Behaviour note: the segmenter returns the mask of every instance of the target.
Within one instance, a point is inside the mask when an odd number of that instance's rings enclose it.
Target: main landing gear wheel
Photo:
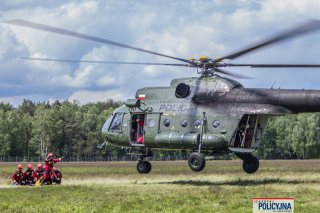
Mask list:
[[[146,174],[150,172],[152,167],[150,162],[148,161],[139,161],[137,165],[137,171],[141,174]]]
[[[190,168],[194,171],[199,172],[203,170],[205,166],[206,160],[205,162],[205,157],[203,153],[196,152],[192,152],[194,153],[191,153],[188,160],[188,164]]]
[[[246,173],[250,174],[254,173],[258,170],[259,166],[259,161],[257,157],[253,156],[251,157],[247,160],[243,161],[243,169]]]

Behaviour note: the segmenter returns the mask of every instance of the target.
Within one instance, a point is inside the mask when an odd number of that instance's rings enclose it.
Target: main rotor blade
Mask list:
[[[244,67],[261,68],[319,68],[320,66],[320,64],[233,64],[225,63],[227,64],[222,63],[221,64],[217,64],[214,66],[221,67]]]
[[[299,25],[283,32],[261,41],[255,44],[249,46],[243,49],[230,54],[223,57],[221,57],[215,60],[216,61],[221,61],[225,59],[234,59],[248,53],[263,47],[270,45],[301,35],[317,30],[320,28],[320,21],[318,20],[310,20],[305,23]]]
[[[234,73],[220,68],[214,68],[214,71],[220,73],[233,77],[241,79],[251,79],[253,78],[243,75]]]
[[[21,59],[39,61],[53,61],[58,62],[77,63],[92,63],[111,64],[118,64],[143,65],[154,65],[173,66],[186,66],[184,67],[190,66],[186,64],[182,64],[164,63],[159,63],[141,62],[130,62],[112,61],[105,61],[87,60],[82,60],[56,59],[43,58],[29,57],[21,57]]]
[[[97,37],[84,34],[64,29],[50,26],[33,22],[21,20],[8,20],[10,21],[5,21],[4,23],[16,25],[24,27],[36,29],[44,31],[51,32],[68,36],[80,38],[97,42],[116,46],[134,50],[151,54],[160,56],[177,60],[188,63],[192,63],[188,60],[171,56],[140,48],[121,43],[110,40]]]

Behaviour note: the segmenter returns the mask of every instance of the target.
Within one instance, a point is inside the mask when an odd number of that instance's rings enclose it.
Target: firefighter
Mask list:
[[[31,185],[35,183],[34,172],[35,174],[34,168],[33,170],[32,164],[29,163],[27,166],[27,168],[25,172],[24,173],[24,179],[23,177],[25,184],[26,185]]]
[[[140,144],[144,142],[144,140],[143,136],[144,132],[143,127],[144,129],[144,120],[139,118],[139,116],[137,120],[138,128],[138,136],[137,143],[141,143]]]
[[[12,176],[12,180],[14,185],[21,185],[23,180],[24,173],[23,172],[23,166],[20,164],[17,165],[17,170]]]
[[[61,161],[62,158],[58,158],[54,159],[54,157],[53,153],[49,153],[45,161],[45,169],[42,181],[40,182],[43,183],[45,181],[49,181],[50,184],[52,184],[52,173],[53,165],[58,162]]]
[[[38,166],[37,167],[36,169],[33,178],[34,176],[35,181],[36,181],[42,178],[44,171],[44,169],[41,163],[40,163],[36,165]]]
[[[47,185],[48,184],[52,184],[50,182],[50,178],[46,178],[48,177],[47,175],[45,180],[44,177],[44,176],[46,172],[46,165],[43,165],[42,170],[43,168],[43,172],[39,186],[40,185],[44,185],[43,184]]]

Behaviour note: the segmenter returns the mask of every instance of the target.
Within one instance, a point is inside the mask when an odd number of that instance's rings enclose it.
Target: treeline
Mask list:
[[[304,114],[300,114],[287,116],[275,117],[269,121],[268,126],[264,135],[262,143],[258,150],[258,154],[260,158],[265,159],[312,159],[320,157],[320,113],[306,113]]]
[[[0,103],[0,160],[17,159],[24,159],[26,160],[43,158],[46,152],[53,152],[59,156],[64,156],[66,160],[129,160],[133,158],[126,156],[126,150],[111,146],[100,148],[99,147],[104,141],[101,131],[103,125],[114,109],[123,103],[112,101],[103,102],[80,105],[76,103],[64,102],[57,101],[53,103],[34,103],[29,100],[24,100],[22,104],[16,108],[9,104]],[[271,119],[260,147],[257,153],[260,159],[308,159],[320,157],[320,113],[313,113],[276,117]],[[154,159],[158,160],[175,159],[186,159],[188,153],[171,151],[160,151],[155,153]],[[229,158],[233,156],[228,155],[224,158]]]
[[[102,103],[82,105],[75,103],[57,101],[53,104],[47,103],[34,103],[29,100],[24,100],[22,104],[17,109],[9,104],[0,103],[0,157],[5,158],[16,156],[28,159],[32,156],[43,156],[47,151],[52,152],[60,156],[79,160],[85,157],[92,158],[98,155],[107,155],[106,150],[101,150],[96,147],[104,141],[101,132],[102,126],[106,120],[112,113],[113,109],[121,104],[112,100]]]

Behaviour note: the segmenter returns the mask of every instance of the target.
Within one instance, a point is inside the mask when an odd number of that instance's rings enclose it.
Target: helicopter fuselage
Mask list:
[[[303,112],[311,112],[320,111],[320,91],[312,90],[256,89],[245,88],[238,82],[234,80],[216,75],[209,77],[174,79],[169,87],[153,87],[138,89],[135,99],[127,101],[126,105],[115,110],[113,114],[104,125],[103,130],[106,140],[115,145],[123,147],[145,147],[149,149],[169,149],[194,151],[199,149],[208,155],[221,152],[249,153],[254,151],[259,145],[268,120],[272,116]]]

